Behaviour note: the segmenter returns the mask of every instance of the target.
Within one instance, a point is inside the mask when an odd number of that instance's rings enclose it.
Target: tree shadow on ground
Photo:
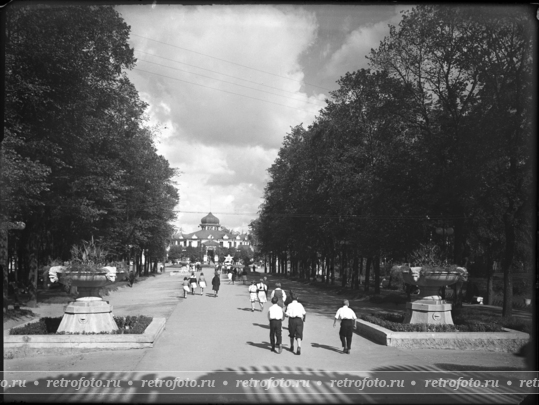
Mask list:
[[[466,365],[457,364],[439,363],[433,364],[440,369],[446,371],[506,371],[510,372],[513,371],[523,371],[523,368],[513,367],[498,367],[488,366]]]
[[[460,377],[483,379],[503,380],[508,377],[486,371],[466,374],[462,371],[441,373],[436,367],[410,366],[383,367],[370,371],[350,371],[342,372],[300,367],[256,365],[203,372],[184,371],[142,372],[59,372],[43,371],[37,380],[27,382],[25,387],[5,388],[3,399],[7,402],[33,402],[39,394],[40,402],[49,403],[64,402],[68,403],[77,402],[84,397],[84,402],[137,403],[353,403],[399,403],[403,404],[462,403],[511,403],[519,404],[529,395],[514,384],[501,384],[483,389],[462,387],[457,391],[451,388],[441,388],[425,385],[426,381],[441,378],[456,380]],[[11,381],[16,378],[25,379],[22,372],[9,372],[6,376]],[[65,385],[58,387],[51,386],[50,381],[66,381]],[[251,344],[256,345],[268,349],[269,342]],[[113,386],[107,386],[108,381],[113,381]],[[94,382],[98,380],[102,382],[99,386]]]
[[[274,275],[268,282],[269,296],[275,287],[275,283],[281,283],[281,287],[288,295],[291,289],[295,295],[299,297],[298,301],[304,305],[307,314],[314,313],[333,318],[338,309],[343,305],[344,296],[335,296],[335,291],[313,288],[313,286],[302,281],[289,279]],[[357,317],[361,314],[369,314],[373,312],[386,311],[397,312],[401,313],[405,311],[405,304],[381,303],[372,303],[365,299],[349,299],[351,309],[355,310]]]

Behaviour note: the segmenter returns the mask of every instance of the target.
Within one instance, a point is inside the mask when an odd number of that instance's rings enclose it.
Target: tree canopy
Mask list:
[[[399,26],[390,26],[390,33],[368,56],[370,68],[346,73],[338,82],[339,86],[313,124],[306,129],[299,125],[286,136],[277,159],[269,171],[271,179],[267,185],[259,219],[254,228],[259,245],[266,254],[288,254],[304,261],[331,261],[336,255],[373,258],[374,265],[383,257],[406,262],[421,244],[435,240],[435,228],[454,229],[450,250],[444,241],[442,251],[447,262],[463,265],[474,256],[484,255],[501,264],[506,276],[506,297],[510,301],[510,274],[517,261],[531,266],[533,163],[534,139],[532,133],[534,99],[532,92],[534,15],[525,7],[422,5],[404,13]],[[300,275],[308,275],[309,263],[299,267]],[[510,313],[510,303],[505,303],[504,314]]]
[[[173,181],[176,172],[162,156],[158,155],[153,140],[155,135],[144,117],[146,106],[126,74],[136,63],[133,50],[128,43],[130,28],[114,8],[109,6],[29,6],[13,5],[6,12],[6,86],[5,137],[2,143],[2,173],[0,178],[2,193],[2,220],[26,222],[25,231],[10,234],[10,252],[12,257],[17,257],[23,274],[28,274],[28,255],[35,255],[38,264],[46,264],[53,259],[68,260],[71,246],[92,237],[110,251],[110,260],[126,259],[130,253],[145,251],[150,257],[162,259],[172,231],[170,221],[174,219],[174,208],[180,200]]]

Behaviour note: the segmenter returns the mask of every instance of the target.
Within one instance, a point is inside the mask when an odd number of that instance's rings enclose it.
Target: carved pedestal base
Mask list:
[[[98,297],[83,297],[67,305],[65,309],[65,313],[58,329],[58,332],[75,333],[91,333],[110,332],[118,330],[117,324],[114,320],[112,312],[112,306]]]
[[[406,304],[406,312],[403,324],[404,323],[416,323],[439,324],[448,324],[453,325],[453,322],[451,312],[452,305],[440,300],[420,300],[418,301],[410,302]]]

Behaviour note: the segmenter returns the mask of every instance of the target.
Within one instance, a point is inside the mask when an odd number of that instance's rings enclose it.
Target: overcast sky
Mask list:
[[[187,232],[196,231],[202,217],[211,210],[226,228],[247,231],[249,222],[256,218],[268,178],[267,169],[273,164],[284,137],[291,128],[300,124],[310,125],[323,107],[330,91],[337,89],[336,81],[347,72],[369,67],[365,57],[389,32],[388,24],[398,25],[402,10],[412,8],[395,5],[237,5],[128,5],[116,7],[131,28],[130,43],[138,60],[135,69],[128,73],[143,100],[149,104],[148,115],[151,125],[159,125],[159,135],[156,140],[158,150],[181,174],[176,180],[180,195],[179,214],[175,226]]]

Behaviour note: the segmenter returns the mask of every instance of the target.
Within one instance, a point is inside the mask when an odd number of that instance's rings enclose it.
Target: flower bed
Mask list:
[[[360,318],[366,321],[390,330],[396,332],[505,332],[504,328],[530,333],[531,326],[531,322],[514,317],[503,318],[492,316],[484,316],[482,319],[472,315],[471,311],[464,310],[460,311],[455,311],[453,317],[454,325],[440,324],[442,325],[430,324],[403,324],[404,314],[384,312],[374,313],[367,315],[361,315]]]
[[[27,324],[21,327],[10,329],[10,335],[40,335],[65,334],[56,332],[63,317],[44,317],[39,319],[39,321]],[[139,316],[113,317],[118,326],[118,330],[109,333],[105,332],[99,334],[143,334],[147,327],[152,322],[153,318],[140,315]]]

